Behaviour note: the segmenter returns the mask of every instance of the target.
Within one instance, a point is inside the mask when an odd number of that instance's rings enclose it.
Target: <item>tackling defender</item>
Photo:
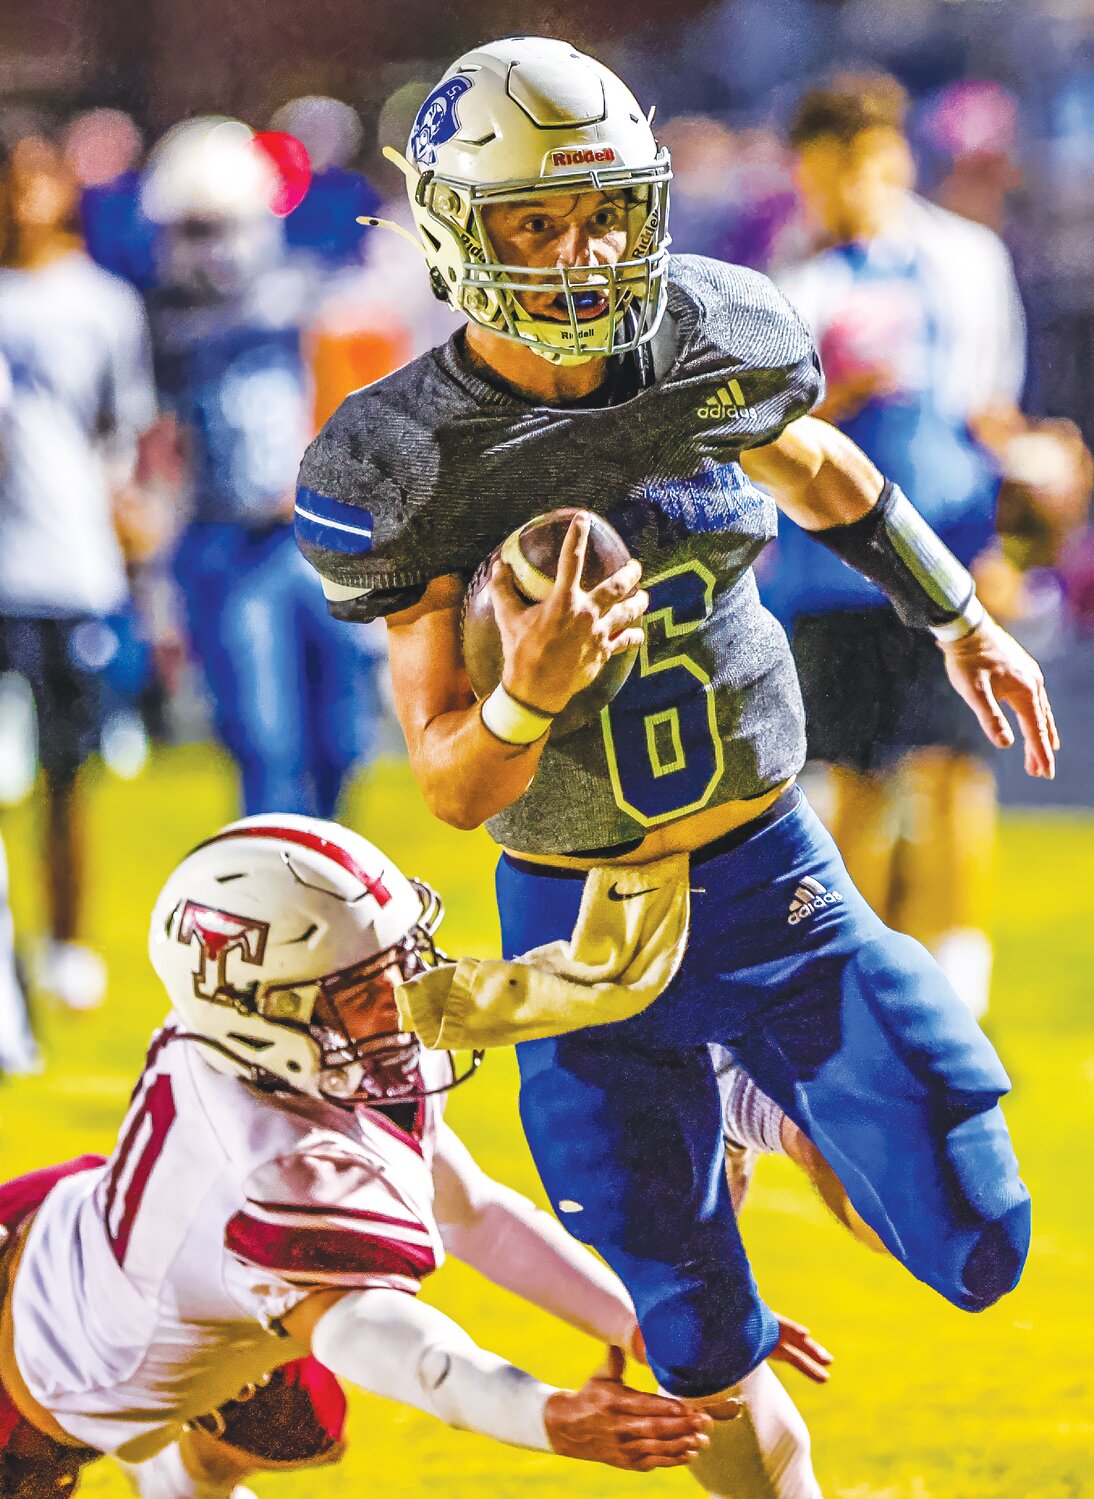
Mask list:
[[[633,1307],[618,1280],[545,1213],[483,1173],[440,1117],[451,1065],[398,1031],[391,984],[432,961],[441,902],[357,835],[318,820],[289,816],[236,822],[192,852],[170,877],[152,913],[151,959],[176,1008],[154,1040],[110,1162],[89,1156],[0,1186],[0,1496],[35,1499],[71,1488],[81,1466],[105,1452],[121,1457],[144,1499],[248,1499],[237,1483],[251,1473],[328,1464],[340,1456],[345,1400],[331,1369],[361,1386],[501,1440],[641,1471],[684,1463],[706,1444],[707,1418],[621,1384],[621,1352],[579,1392],[553,1391],[476,1346],[458,1326],[414,1298],[420,1282],[450,1251],[496,1282],[605,1342],[641,1354]],[[806,1429],[787,1393],[765,1366],[746,1384],[732,1439],[742,1493],[753,1499],[817,1499]],[[801,1326],[785,1321],[778,1356],[810,1378],[823,1381],[828,1357]]]
[[[103,1452],[143,1465],[134,1474],[147,1499],[226,1496],[242,1472],[332,1462],[340,1453],[344,1399],[332,1374],[499,1440],[640,1471],[686,1463],[706,1442],[707,1418],[675,1402],[625,1388],[620,1355],[579,1392],[553,1390],[482,1349],[444,1315],[415,1299],[420,1282],[443,1260],[446,1245],[489,1277],[613,1345],[631,1345],[634,1311],[614,1277],[525,1199],[485,1177],[440,1117],[442,1097],[455,1079],[449,1063],[397,1029],[392,983],[431,961],[441,903],[360,837],[327,823],[287,816],[234,823],[192,852],[169,878],[153,911],[149,952],[175,1008],[154,1040],[110,1162],[87,1158],[0,1187],[0,1220],[11,1239],[0,1262],[0,1493],[35,1499]]]
[[[1051,776],[1057,739],[1039,668],[982,610],[971,580],[903,496],[846,437],[807,415],[823,388],[816,352],[802,323],[765,277],[715,260],[667,254],[668,159],[633,96],[611,72],[560,42],[518,37],[461,56],[422,106],[402,165],[434,288],[471,319],[447,344],[346,401],[309,450],[301,472],[296,531],[341,618],[387,617],[396,702],[417,780],[435,813],[461,828],[484,822],[504,850],[497,879],[505,952],[514,955],[573,933],[589,869],[613,867],[661,870],[675,857],[680,901],[690,900],[690,941],[666,990],[632,1020],[521,1044],[522,1118],[542,1179],[563,1222],[606,1257],[634,1298],[652,1368],[672,1393],[712,1405],[770,1352],[778,1330],[753,1281],[722,1175],[717,1090],[706,1042],[723,1043],[829,1160],[865,1222],[915,1275],[967,1310],[988,1306],[1017,1283],[1029,1244],[1029,1204],[998,1103],[1009,1083],[993,1050],[924,949],[884,927],[851,885],[836,849],[792,782],[805,754],[801,699],[784,633],[760,605],[750,565],[775,531],[775,504],[883,588],[908,625],[935,633],[951,679],[996,745],[1014,742],[1001,702],[1018,714],[1029,774]],[[505,663],[502,685],[480,706],[471,694],[460,651],[460,602],[473,569],[518,525],[565,502],[606,515],[638,558],[589,593],[579,587],[587,530],[574,523],[550,597],[527,608],[503,565],[492,582]],[[556,742],[551,721],[614,653],[642,646],[628,683],[597,721]]]

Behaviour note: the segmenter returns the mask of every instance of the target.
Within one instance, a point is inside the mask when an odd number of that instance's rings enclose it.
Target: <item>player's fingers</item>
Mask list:
[[[834,1362],[834,1355],[814,1338],[807,1334],[801,1345],[804,1352],[821,1365],[828,1366]]]
[[[820,1362],[827,1364],[832,1363],[834,1357],[811,1333],[807,1327],[780,1317],[780,1326],[781,1332],[780,1345],[787,1344],[801,1349]]]
[[[705,1413],[674,1397],[637,1390],[619,1381],[617,1376],[607,1396],[607,1405],[614,1414],[631,1418],[635,1422],[651,1421],[671,1424],[682,1429],[706,1429],[709,1425],[709,1418]]]
[[[1046,688],[1042,682],[1040,689],[1043,710],[1049,731],[1051,746],[1054,752],[1059,752],[1061,745],[1058,730]]]
[[[594,1375],[594,1379],[615,1382],[621,1382],[625,1371],[626,1357],[624,1350],[618,1346],[609,1344],[606,1349],[604,1362]]]
[[[628,1444],[640,1443],[653,1444],[705,1444],[709,1437],[709,1425],[705,1428],[696,1428],[685,1422],[654,1421],[615,1417],[616,1424],[614,1428],[616,1440]]]
[[[978,670],[971,684],[969,692],[964,695],[975,713],[986,736],[996,747],[1007,748],[1014,743],[1014,734],[995,696],[988,671]]]
[[[692,1436],[666,1441],[637,1438],[624,1443],[626,1454],[633,1462],[648,1457],[656,1457],[687,1460],[709,1445],[710,1439],[705,1433]]]
[[[780,1331],[780,1342],[791,1340],[799,1340],[809,1336],[808,1328],[804,1325],[778,1314],[778,1320]]]
[[[681,1416],[700,1430],[708,1430],[712,1421],[735,1418],[743,1408],[743,1401],[735,1396],[726,1396],[707,1404],[699,1405],[670,1396],[648,1396],[623,1386],[616,1394],[612,1402],[613,1409],[620,1412],[629,1411],[636,1417],[652,1420],[671,1421],[674,1416]],[[649,1406],[650,1401],[658,1401],[658,1406]],[[647,1402],[643,1406],[637,1402]]]
[[[501,623],[516,619],[528,608],[528,602],[517,589],[513,570],[508,564],[499,560],[494,563],[490,578],[490,590],[496,619]]]
[[[601,616],[601,623],[609,636],[614,636],[627,627],[636,623],[645,613],[649,604],[649,594],[641,589],[616,603]]]
[[[771,1359],[785,1364],[816,1383],[826,1383],[831,1374],[826,1363],[812,1355],[805,1348],[793,1346],[782,1346],[771,1354]]]
[[[648,1472],[656,1469],[683,1466],[692,1461],[698,1452],[687,1452],[675,1455],[668,1455],[657,1452],[641,1455],[624,1451],[621,1459],[613,1464],[635,1472]]]
[[[607,1404],[618,1427],[632,1435],[663,1436],[673,1437],[699,1431],[708,1431],[711,1425],[711,1416],[705,1411],[691,1406],[670,1396],[642,1392],[617,1382],[611,1389]]]
[[[589,591],[589,597],[597,607],[603,611],[619,600],[628,597],[638,585],[642,574],[641,563],[636,559],[632,558],[614,573]]]
[[[1009,684],[1005,700],[1015,712],[1023,739],[1025,754],[1025,767],[1027,774],[1051,779],[1054,774],[1054,758],[1050,742],[1049,731],[1043,710],[1038,682],[1028,682],[1016,679]]]
[[[642,628],[632,627],[611,638],[604,647],[608,656],[613,656],[638,649],[643,645],[645,637]]]
[[[578,588],[584,567],[590,526],[590,515],[586,512],[579,512],[571,521],[561,548],[554,591],[564,597],[572,593]]]

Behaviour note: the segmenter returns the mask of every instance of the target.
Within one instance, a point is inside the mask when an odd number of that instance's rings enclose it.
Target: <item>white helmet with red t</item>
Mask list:
[[[202,1042],[211,1065],[272,1088],[282,1087],[339,1104],[390,1103],[421,1096],[417,1038],[399,1030],[391,984],[439,961],[433,938],[444,908],[430,887],[404,876],[395,864],[365,838],[332,822],[286,814],[249,817],[228,825],[188,854],[169,877],[153,909],[149,940],[150,959],[191,1039]]]
[[[649,119],[625,84],[610,69],[562,41],[539,37],[514,37],[479,46],[456,60],[423,103],[410,134],[405,157],[387,147],[384,154],[402,169],[435,294],[474,320],[556,364],[572,364],[638,347],[654,334],[666,302],[668,184],[671,175],[668,152],[655,141]],[[533,269],[499,262],[486,226],[483,210],[496,203],[541,202],[546,194],[567,203],[589,190],[609,194],[623,206],[627,235],[623,257],[617,264]],[[521,299],[527,293],[550,294],[564,315],[557,319],[531,316]],[[602,310],[587,316],[585,304],[594,300]]]

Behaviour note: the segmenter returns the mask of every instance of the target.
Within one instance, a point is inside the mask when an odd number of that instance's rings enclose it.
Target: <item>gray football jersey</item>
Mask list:
[[[492,836],[507,848],[532,853],[608,850],[639,840],[650,830],[717,803],[760,795],[799,770],[805,756],[803,709],[786,637],[760,603],[751,564],[776,530],[776,507],[748,479],[736,460],[743,449],[767,444],[817,401],[823,383],[811,336],[780,293],[758,273],[702,257],[673,258],[666,326],[671,352],[657,378],[617,406],[536,406],[477,377],[461,355],[458,336],[385,379],[348,397],[308,449],[300,474],[296,532],[303,550],[323,577],[356,595],[331,604],[342,617],[364,619],[408,607],[435,577],[471,574],[513,529],[558,506],[580,506],[607,517],[642,563],[650,596],[645,645],[626,684],[596,721],[546,747],[530,789],[487,824]]]

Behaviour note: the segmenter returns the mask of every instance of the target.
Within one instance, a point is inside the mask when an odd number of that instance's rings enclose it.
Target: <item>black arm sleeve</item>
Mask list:
[[[808,533],[857,571],[878,585],[886,594],[903,622],[913,629],[939,629],[969,615],[975,599],[975,583],[966,568],[957,560],[897,486],[887,480],[876,504],[867,514],[855,522]]]

